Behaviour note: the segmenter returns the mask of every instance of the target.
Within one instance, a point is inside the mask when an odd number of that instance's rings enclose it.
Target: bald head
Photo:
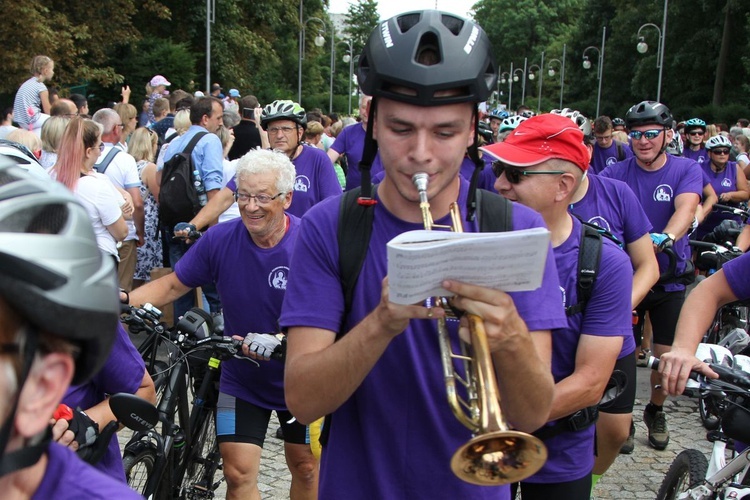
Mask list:
[[[78,115],[78,108],[72,100],[64,98],[60,98],[53,104],[50,110],[50,116],[59,116],[72,117]]]

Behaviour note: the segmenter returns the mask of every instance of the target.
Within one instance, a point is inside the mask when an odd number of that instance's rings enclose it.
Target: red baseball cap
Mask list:
[[[505,141],[485,146],[480,149],[493,157],[505,163],[516,166],[532,166],[551,159],[560,159],[572,162],[586,172],[589,166],[589,153],[583,141],[583,134],[578,127],[570,118],[555,114],[542,114],[528,119],[524,121],[506,137]]]

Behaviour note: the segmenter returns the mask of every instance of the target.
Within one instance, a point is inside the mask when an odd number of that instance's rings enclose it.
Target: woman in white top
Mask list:
[[[117,263],[118,258],[117,243],[127,237],[128,229],[121,208],[125,201],[105,175],[96,173],[93,169],[103,147],[101,140],[101,125],[91,120],[77,117],[72,119],[66,128],[58,152],[58,161],[50,171],[50,175],[70,189],[86,209],[93,226],[99,248],[106,253],[110,254]]]
[[[734,141],[734,146],[737,153],[736,160],[738,166],[744,173],[746,177],[750,180],[750,159],[748,155],[750,151],[750,138],[749,138],[743,134],[739,134]]]
[[[23,83],[18,90],[15,97],[13,118],[20,128],[36,131],[38,135],[42,126],[49,116],[51,105],[49,99],[49,92],[44,82],[50,80],[54,74],[54,61],[46,56],[38,55],[33,58],[30,70],[33,76]]]

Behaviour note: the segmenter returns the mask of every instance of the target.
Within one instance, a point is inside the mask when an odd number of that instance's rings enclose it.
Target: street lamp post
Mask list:
[[[522,83],[522,105],[525,105],[525,101],[526,79],[526,75],[528,74],[527,69],[527,58],[524,58],[524,62],[523,75],[524,77]]]
[[[324,35],[326,34],[326,26],[325,22],[318,18],[314,17],[310,17],[306,21],[301,22],[298,65],[298,102],[301,106],[302,82],[302,60],[304,59],[305,47],[305,39],[306,25],[311,21],[315,21],[321,24],[322,28],[318,33],[314,40],[314,42],[317,47],[321,47],[324,45],[325,41]],[[302,1],[300,4],[300,22],[302,19]]]
[[[510,99],[512,87],[512,83],[510,73],[508,72],[503,72],[500,76],[499,83],[503,84],[508,83],[509,87],[509,93],[508,112],[510,109]],[[512,69],[512,64],[511,67]]]
[[[351,116],[352,100],[352,91],[353,69],[353,65],[354,59],[352,55],[353,51],[353,45],[351,40],[347,40],[343,41],[339,41],[338,44],[344,44],[348,46],[348,51],[342,58],[343,62],[349,63],[349,81],[348,104],[348,115]]]
[[[539,71],[538,99],[538,105],[537,114],[541,113],[541,101],[543,82],[543,73],[542,73],[544,65],[544,51],[542,51],[541,56],[541,65],[532,64],[528,69],[529,73],[528,78],[533,81],[535,79],[534,68]]]
[[[647,27],[652,27],[658,32],[658,40],[656,66],[658,70],[657,97],[656,98],[657,102],[661,102],[660,95],[661,94],[662,78],[666,29],[667,15],[668,0],[664,0],[664,10],[661,30],[656,24],[648,23],[641,25],[637,32],[638,40],[636,48],[639,53],[643,54],[648,51],[648,46],[643,36],[641,36],[641,31]]]
[[[596,116],[599,116],[601,93],[603,74],[603,69],[605,49],[606,26],[603,29],[601,49],[591,46],[587,47],[583,52],[583,67],[587,70],[591,68],[591,62],[586,54],[590,50],[595,50],[598,54],[598,88],[596,110]]]
[[[565,64],[563,55],[563,59],[562,61],[558,59],[554,58],[548,61],[548,74],[550,77],[554,77],[556,72],[553,67],[553,63],[557,63],[560,67],[561,71],[560,76],[560,100],[559,109],[563,109],[563,101],[564,79],[563,80]]]
[[[215,23],[215,0],[206,0],[207,15],[206,20],[206,95],[210,95],[211,81],[211,24]]]
[[[524,104],[524,100],[525,94],[524,90],[525,86],[525,81],[526,75],[525,70],[524,70],[520,68],[517,68],[513,71],[512,76],[512,81],[517,83],[520,79],[524,85],[522,85],[522,105]],[[517,75],[520,71],[521,76]]]

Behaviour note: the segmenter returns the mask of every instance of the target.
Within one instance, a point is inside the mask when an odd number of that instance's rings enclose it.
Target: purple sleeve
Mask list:
[[[745,300],[750,299],[750,279],[747,278],[750,276],[750,253],[746,253],[722,265],[722,269],[726,279],[734,295],[740,300]]]
[[[229,189],[233,192],[235,192],[237,189],[236,178],[234,175],[226,185],[225,187]]]
[[[652,225],[635,194],[627,184],[624,184],[621,193],[620,202],[623,207],[622,211],[624,223],[624,243],[629,244],[634,242],[652,231]]]
[[[340,154],[344,154],[346,151],[346,135],[345,130],[347,129],[342,129],[336,138],[333,143],[328,149],[333,149],[336,153]]]
[[[317,154],[319,166],[317,178],[319,198],[321,200],[331,196],[342,194],[342,189],[337,177],[332,163],[326,154],[321,151],[322,154]]]
[[[186,286],[191,288],[195,288],[204,284],[214,282],[210,265],[210,254],[212,234],[210,229],[195,243],[188,250],[175,266],[175,272],[180,282]]]
[[[631,300],[633,276],[632,267],[627,254],[610,242],[603,239],[603,246],[599,270],[590,300],[587,303],[581,327],[581,332],[588,335],[609,336],[619,335],[621,336],[632,335],[632,307]]]

